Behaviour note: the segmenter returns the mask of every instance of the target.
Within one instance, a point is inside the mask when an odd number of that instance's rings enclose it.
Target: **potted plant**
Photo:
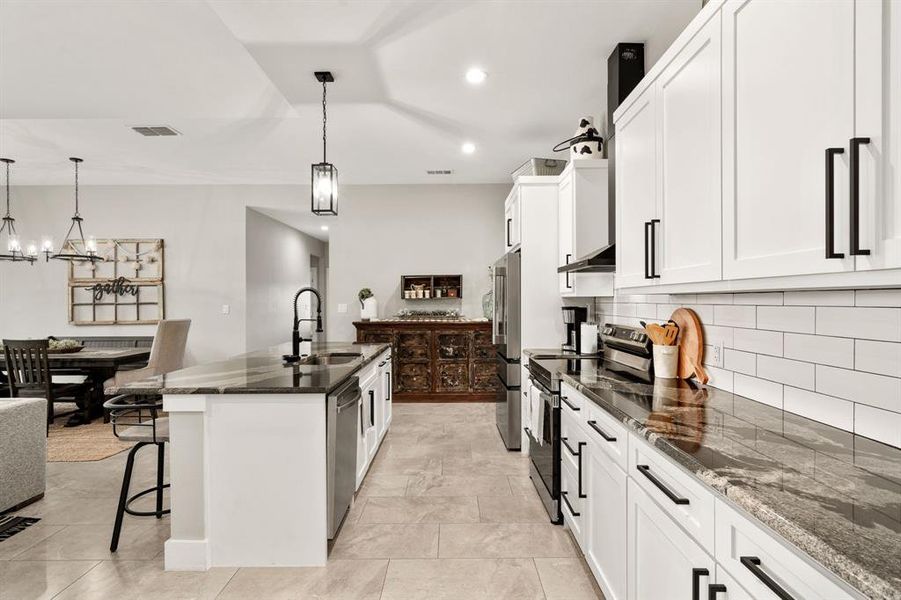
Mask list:
[[[362,288],[358,293],[358,298],[361,305],[361,320],[366,321],[377,318],[378,307],[376,298],[370,288]]]

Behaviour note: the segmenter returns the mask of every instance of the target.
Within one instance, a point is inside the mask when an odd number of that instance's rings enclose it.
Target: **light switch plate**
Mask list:
[[[340,313],[346,313],[348,305],[344,303],[339,303],[337,306],[337,312]]]
[[[230,314],[230,305],[228,304],[223,304],[221,308],[221,314],[226,315]]]

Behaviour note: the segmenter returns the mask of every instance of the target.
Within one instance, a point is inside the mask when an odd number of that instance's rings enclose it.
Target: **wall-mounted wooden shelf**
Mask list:
[[[448,299],[462,299],[462,275],[402,275],[401,280],[401,298],[405,300]],[[413,292],[409,297],[408,292]]]

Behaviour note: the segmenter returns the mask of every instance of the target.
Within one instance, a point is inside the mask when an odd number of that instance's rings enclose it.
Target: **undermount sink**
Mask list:
[[[312,354],[301,359],[298,364],[303,365],[309,365],[322,366],[346,364],[355,360],[361,357],[362,353],[343,353],[338,352],[334,353]]]

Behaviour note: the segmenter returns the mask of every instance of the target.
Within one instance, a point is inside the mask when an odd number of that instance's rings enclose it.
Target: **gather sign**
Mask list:
[[[99,282],[88,288],[92,294],[95,302],[100,302],[104,295],[125,296],[129,295],[134,296],[138,295],[139,286],[135,284],[125,277],[121,277],[105,282]]]

